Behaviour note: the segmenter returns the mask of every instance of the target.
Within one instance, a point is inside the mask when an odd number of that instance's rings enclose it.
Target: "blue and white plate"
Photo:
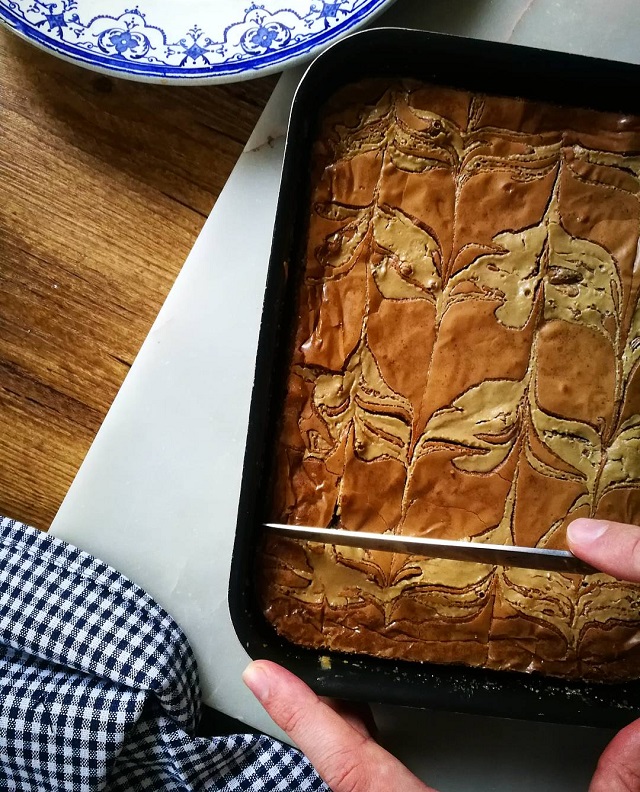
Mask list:
[[[258,3],[247,0],[139,0],[135,6],[135,0],[0,0],[0,19],[22,37],[60,56],[101,72],[138,80],[187,84],[237,81],[281,70],[304,59],[346,33],[353,31],[391,4],[394,0],[263,0]]]

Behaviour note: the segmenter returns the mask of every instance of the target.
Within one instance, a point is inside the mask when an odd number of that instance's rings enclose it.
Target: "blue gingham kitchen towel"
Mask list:
[[[0,790],[142,790],[161,791],[220,790],[227,792],[326,792],[327,788],[302,754],[265,736],[239,735],[211,738],[193,736],[199,714],[199,689],[196,665],[187,640],[172,618],[137,586],[100,561],[62,541],[6,518],[0,518]]]

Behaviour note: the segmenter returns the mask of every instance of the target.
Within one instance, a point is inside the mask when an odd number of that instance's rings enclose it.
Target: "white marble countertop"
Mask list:
[[[231,626],[226,596],[259,322],[289,106],[300,72],[283,76],[256,129],[205,226],[139,354],[53,524],[51,532],[99,556],[145,588],[172,613],[188,635],[198,659],[205,702],[275,736],[280,733],[240,683],[240,674],[248,660]],[[384,707],[375,711],[386,743],[421,777],[444,792],[535,790],[571,792],[585,789],[597,756],[611,735],[605,731]],[[399,25],[639,62],[635,31],[640,30],[640,3],[621,0],[446,0],[401,0],[377,24]]]

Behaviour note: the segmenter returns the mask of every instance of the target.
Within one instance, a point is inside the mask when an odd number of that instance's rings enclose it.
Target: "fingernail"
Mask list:
[[[609,523],[603,520],[581,519],[577,519],[568,526],[567,533],[569,541],[573,544],[590,544],[600,538],[609,529]]]
[[[243,681],[259,701],[267,700],[270,688],[269,681],[269,675],[259,663],[251,662],[244,671],[242,675]]]

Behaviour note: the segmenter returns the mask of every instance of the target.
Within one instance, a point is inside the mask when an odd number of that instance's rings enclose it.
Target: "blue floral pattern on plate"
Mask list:
[[[98,70],[139,79],[179,82],[219,82],[243,79],[284,68],[361,25],[394,0],[264,0],[260,3],[243,0],[209,0],[215,11],[192,0],[144,0],[130,8],[131,0],[0,0],[0,20],[29,40],[62,56]]]

